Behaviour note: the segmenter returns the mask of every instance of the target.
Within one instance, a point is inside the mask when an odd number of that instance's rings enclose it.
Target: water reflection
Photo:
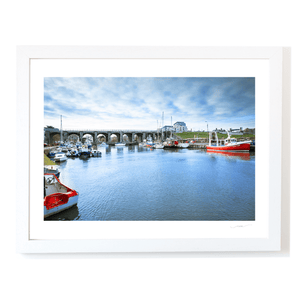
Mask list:
[[[214,151],[210,151],[208,150],[207,152],[209,155],[224,156],[226,157],[239,159],[244,160],[250,160],[250,153],[248,152],[234,152],[218,151],[219,152]]]
[[[68,221],[77,220],[79,217],[79,210],[77,206],[75,205],[68,209],[59,213],[55,214],[54,216],[50,216],[44,220],[50,221],[53,220],[63,220]]]

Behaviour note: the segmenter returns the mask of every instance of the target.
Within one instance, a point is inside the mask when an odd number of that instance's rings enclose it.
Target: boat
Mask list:
[[[62,152],[67,153],[68,153],[69,149],[65,146],[64,145],[61,149]]]
[[[54,158],[55,156],[58,152],[57,150],[53,150],[49,152],[47,156],[50,158]]]
[[[169,139],[165,142],[163,150],[164,149],[177,149],[179,148],[178,143],[179,145],[178,141],[175,140],[174,142],[172,139]]]
[[[164,145],[162,144],[155,144],[154,148],[157,149],[163,149],[164,147]]]
[[[57,152],[59,153],[56,153],[54,157],[54,161],[61,162],[66,161],[67,159],[67,158],[66,154],[62,152]]]
[[[44,218],[54,214],[58,213],[71,207],[78,204],[78,200],[79,194],[75,190],[68,187],[60,182],[58,178],[55,174],[46,173],[44,176]]]
[[[69,156],[72,157],[78,157],[79,155],[79,151],[76,149],[74,148],[69,151]]]
[[[58,179],[60,174],[59,167],[56,165],[44,165],[44,174],[46,173],[50,174],[54,174]]]
[[[102,153],[101,154],[100,150],[92,150],[91,153],[93,157],[101,157]]]
[[[90,149],[86,148],[82,148],[79,152],[79,156],[82,158],[87,158],[92,156],[91,151]]]
[[[103,141],[100,145],[100,147],[108,147],[108,145],[104,142]]]
[[[210,145],[206,146],[207,151],[219,151],[226,152],[224,151],[237,152],[249,152],[252,141],[247,141],[237,142],[237,138],[231,138],[231,137],[228,131],[227,132],[228,136],[224,141],[220,140],[220,142],[218,139],[217,132],[214,131],[209,134],[209,144]],[[212,141],[215,141],[216,145],[212,145]],[[215,136],[214,140],[212,137],[213,133]]]
[[[126,146],[126,143],[122,142],[124,143],[120,142],[118,143],[117,143],[114,145],[118,147],[119,146]]]
[[[180,148],[185,148],[189,147],[189,143],[187,142],[185,143],[179,143],[178,146]]]

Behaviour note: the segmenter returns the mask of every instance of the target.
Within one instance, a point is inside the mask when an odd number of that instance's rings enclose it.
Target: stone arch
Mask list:
[[[67,141],[76,143],[76,142],[80,141],[80,134],[78,133],[68,133],[67,140]]]
[[[132,142],[141,142],[142,140],[142,134],[137,133],[133,133],[132,136]]]
[[[130,140],[130,134],[128,133],[124,133],[122,136],[122,140],[125,142],[129,142]]]
[[[61,137],[60,133],[56,132],[57,133],[51,133],[50,136],[51,144],[53,144],[60,141]]]
[[[117,142],[119,141],[119,137],[117,133],[112,133],[110,136],[110,142],[114,142],[112,143]]]
[[[94,142],[94,137],[92,133],[88,132],[83,132],[82,137],[82,141],[83,143],[88,139],[92,141],[90,142]]]
[[[102,142],[108,142],[108,134],[102,133],[98,133],[97,136],[97,141],[101,143]]]

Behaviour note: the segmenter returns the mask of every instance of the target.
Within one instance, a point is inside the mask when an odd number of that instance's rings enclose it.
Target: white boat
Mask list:
[[[69,151],[69,156],[72,157],[78,157],[79,155],[79,151],[77,149],[73,148]]]
[[[155,149],[163,149],[164,147],[164,145],[162,144],[155,144],[154,148],[155,146]]]
[[[59,152],[57,150],[53,150],[49,152],[47,156],[50,158],[54,158],[54,156]]]
[[[126,143],[118,142],[120,143],[116,143],[115,146],[126,146]]]
[[[87,158],[92,156],[91,151],[92,150],[84,147],[79,151],[79,156],[82,158]]]
[[[60,173],[58,165],[44,165],[44,173],[47,173],[56,175],[57,178],[59,178]]]
[[[79,193],[74,190],[68,187],[61,183],[57,177],[53,174],[46,173],[44,176],[44,218],[54,214],[58,213],[71,207],[77,205],[78,201]]]
[[[185,148],[189,147],[189,143],[180,143],[177,145],[181,148]]]
[[[63,146],[61,149],[62,152],[67,153],[68,153],[69,150],[68,149],[66,146]]]
[[[60,152],[60,153],[55,154],[54,159],[54,161],[63,162],[61,161],[66,161],[67,159],[67,157],[65,153]]]
[[[102,147],[108,147],[108,145],[104,142],[103,142],[99,145]]]
[[[93,157],[101,157],[102,154],[100,150],[92,150],[91,153]]]

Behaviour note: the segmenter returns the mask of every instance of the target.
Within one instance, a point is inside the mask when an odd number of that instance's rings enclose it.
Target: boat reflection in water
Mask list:
[[[230,157],[239,159],[244,160],[250,160],[250,153],[248,152],[239,152],[221,151],[213,151],[207,150],[207,153],[214,155],[217,155]]]

